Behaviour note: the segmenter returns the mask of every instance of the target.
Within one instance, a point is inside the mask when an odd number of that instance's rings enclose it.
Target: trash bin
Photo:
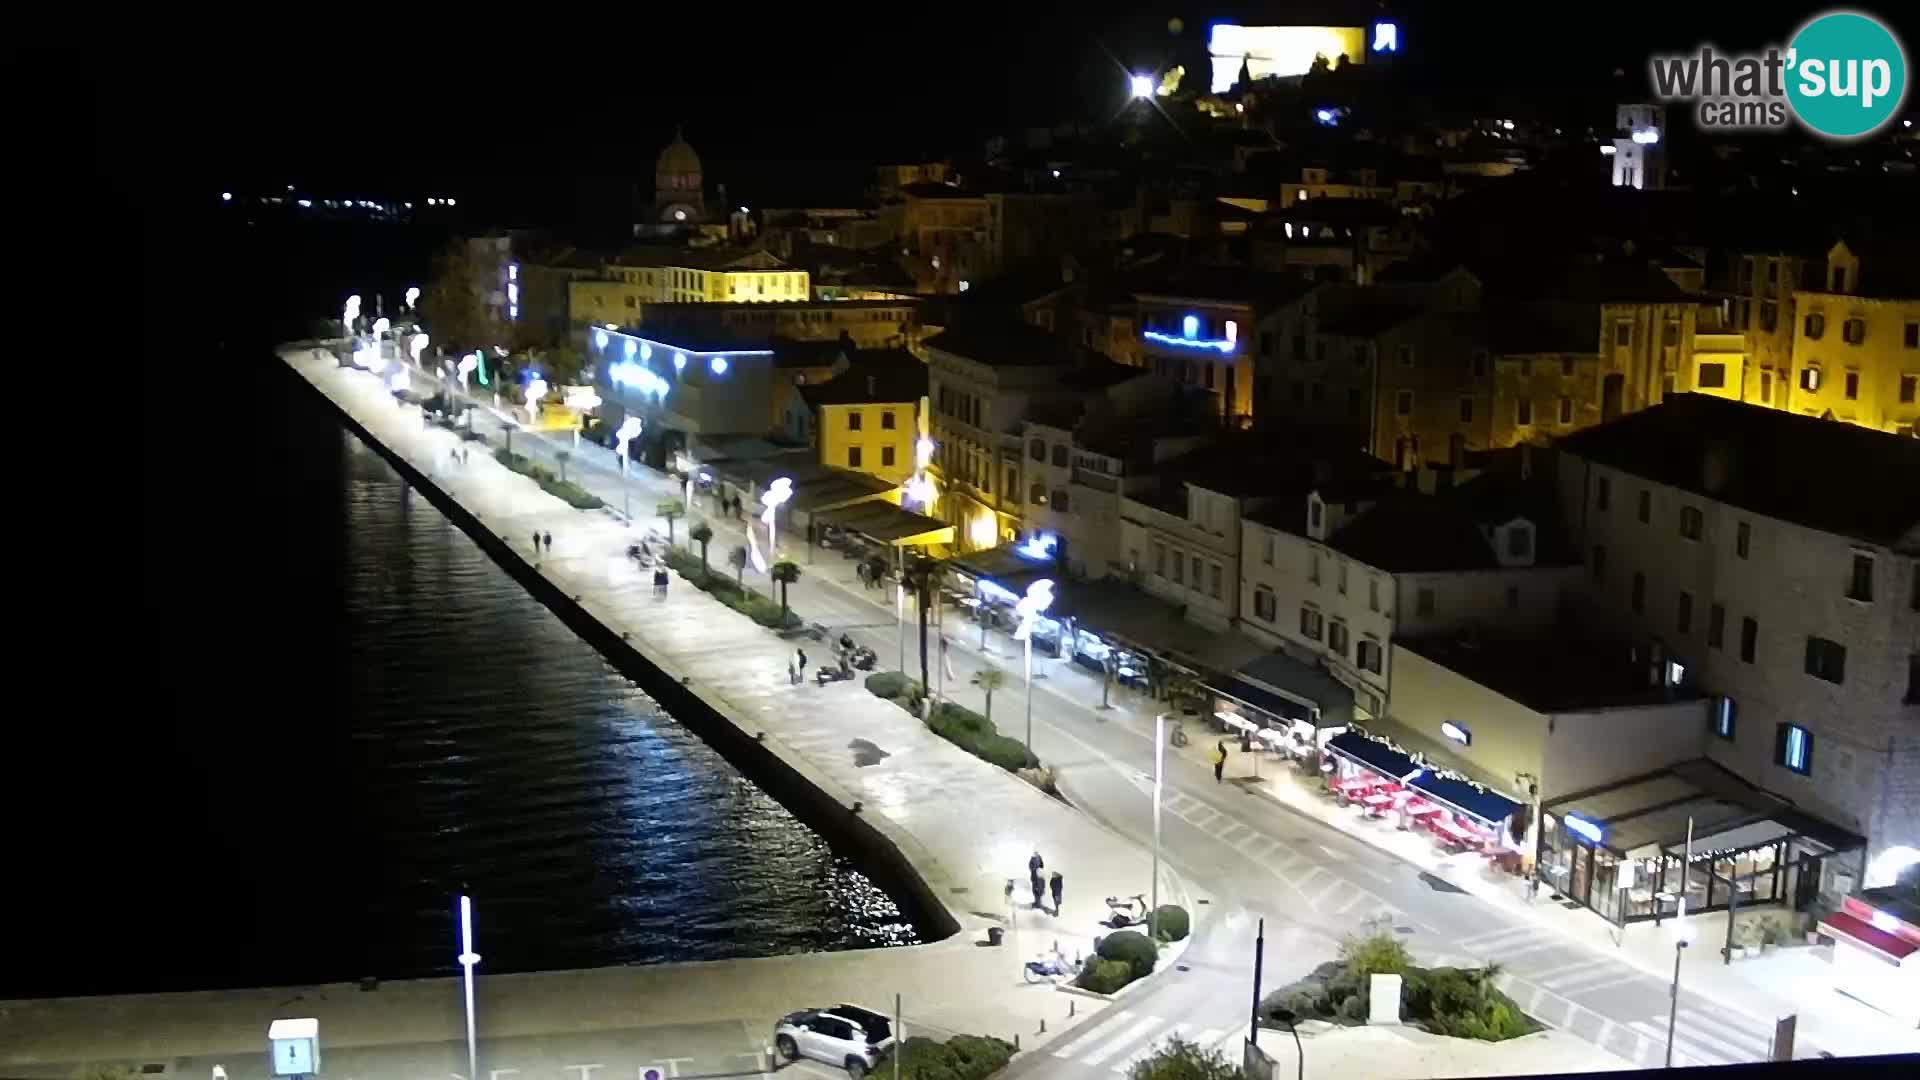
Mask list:
[[[1003,943],[1004,929],[996,926],[997,927],[989,927],[987,931],[988,937],[988,944],[992,946],[999,946]]]

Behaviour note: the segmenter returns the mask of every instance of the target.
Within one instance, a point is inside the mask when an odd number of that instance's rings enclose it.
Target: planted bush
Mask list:
[[[912,681],[904,673],[896,671],[875,672],[865,678],[864,683],[867,690],[876,696],[890,700],[895,700],[905,696]]]
[[[1126,961],[1129,965],[1135,978],[1143,977],[1153,971],[1158,957],[1158,948],[1146,935],[1130,930],[1120,930],[1100,940],[1097,950],[1098,955],[1104,959]]]
[[[1180,941],[1190,934],[1190,916],[1185,909],[1177,905],[1166,904],[1156,908],[1153,923],[1156,934],[1164,941]]]
[[[1082,988],[1104,994],[1114,994],[1134,978],[1131,965],[1123,960],[1097,959],[1084,966],[1076,984]]]
[[[603,501],[576,484],[558,479],[550,470],[532,462],[525,456],[500,448],[494,452],[495,460],[510,470],[533,479],[544,491],[566,502],[575,509],[588,510],[598,509],[604,506]]]
[[[911,1037],[896,1045],[880,1058],[869,1072],[874,1075],[891,1077],[894,1059],[897,1054],[902,1080],[979,1080],[1005,1067],[1014,1053],[1013,1045],[997,1038],[969,1035],[955,1035],[945,1043],[924,1037]]]

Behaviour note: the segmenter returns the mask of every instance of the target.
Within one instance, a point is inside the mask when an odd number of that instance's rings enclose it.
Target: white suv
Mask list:
[[[784,1017],[775,1026],[775,1047],[782,1058],[791,1061],[804,1057],[846,1068],[852,1080],[861,1080],[894,1041],[888,1017],[857,1006],[840,1005],[794,1012]]]

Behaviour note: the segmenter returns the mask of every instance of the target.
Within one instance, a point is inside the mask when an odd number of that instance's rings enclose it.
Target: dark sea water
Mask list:
[[[334,416],[271,352],[347,282],[394,297],[424,261],[381,235],[230,237],[228,295],[257,316],[218,347],[224,407],[148,464],[148,515],[126,526],[139,543],[153,612],[133,651],[144,668],[101,662],[85,699],[113,703],[158,744],[117,788],[119,821],[75,829],[84,882],[18,877],[10,888],[53,909],[44,925],[10,924],[0,965],[0,997],[169,990],[454,974],[453,899],[465,888],[473,896],[483,973],[712,959],[917,942],[903,909],[866,873],[652,701],[530,595]],[[88,774],[60,768],[60,806],[85,805],[70,778]]]

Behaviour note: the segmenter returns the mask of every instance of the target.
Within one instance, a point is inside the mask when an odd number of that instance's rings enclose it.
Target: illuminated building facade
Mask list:
[[[569,290],[575,320],[588,323],[621,322],[636,320],[643,306],[666,303],[791,303],[812,300],[809,275],[763,250],[660,248],[632,249],[608,261],[595,280],[574,282]]]
[[[1231,423],[1249,423],[1256,414],[1255,386],[1260,373],[1253,326],[1273,308],[1306,291],[1311,285],[1296,276],[1245,271],[1197,271],[1135,293],[1140,328],[1140,353],[1143,366],[1178,383],[1203,389],[1217,398],[1217,413]]]
[[[838,360],[831,379],[799,385],[798,394],[811,411],[813,440],[823,465],[865,473],[901,486],[916,472],[916,446],[925,426],[929,368],[905,349],[854,351]]]
[[[654,215],[656,222],[671,226],[694,226],[706,220],[702,163],[698,155],[677,129],[674,140],[662,151],[656,162]]]
[[[1369,28],[1361,26],[1246,26],[1222,22],[1211,26],[1208,45],[1211,64],[1211,91],[1218,94],[1233,90],[1243,65],[1254,80],[1269,77],[1289,78],[1307,74],[1315,65],[1332,66],[1364,62],[1368,54]],[[1397,27],[1380,40],[1388,45],[1383,52],[1398,51]]]
[[[1617,133],[1612,142],[1612,184],[1616,187],[1629,187],[1645,190],[1660,190],[1666,188],[1668,175],[1666,141],[1665,107],[1657,104],[1628,104],[1617,107]]]
[[[1907,281],[1881,280],[1844,241],[1830,248],[1823,267],[1816,265],[1808,286],[1793,292],[1793,368],[1785,407],[1799,414],[1824,417],[1905,436],[1920,434],[1920,291]]]
[[[589,331],[589,359],[596,373],[596,390],[604,403],[604,419],[615,426],[628,416],[637,416],[648,424],[647,441],[657,444],[666,436],[682,442],[693,437],[735,434],[764,435],[768,429],[777,375],[774,348],[764,339],[728,338],[638,330],[621,331],[602,327]]]
[[[1920,597],[1920,441],[1807,416],[1796,410],[1762,409],[1695,394],[1684,396],[1560,441],[1557,469],[1563,512],[1583,556],[1581,625],[1613,624],[1651,645],[1651,657],[1683,682],[1715,695],[1708,741],[1710,759],[1795,806],[1869,838],[1868,865],[1889,850],[1920,848]],[[1860,885],[1857,866],[1849,883],[1827,874],[1820,890],[1843,894]]]

